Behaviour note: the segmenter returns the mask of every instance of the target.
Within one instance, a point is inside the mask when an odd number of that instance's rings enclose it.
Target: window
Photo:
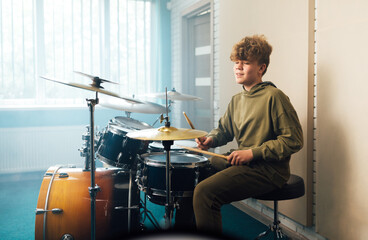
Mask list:
[[[0,105],[9,104],[14,105],[85,104],[85,90],[75,88],[44,80],[39,76],[47,76],[62,81],[89,84],[91,80],[73,72],[78,71],[116,82],[121,85],[103,83],[104,88],[124,96],[136,95],[151,91],[151,88],[155,83],[151,76],[151,40],[152,36],[151,25],[151,0],[62,0],[19,0],[8,1],[0,0]]]

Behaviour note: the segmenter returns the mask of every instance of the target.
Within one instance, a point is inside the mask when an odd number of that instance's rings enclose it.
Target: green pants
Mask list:
[[[210,160],[211,165],[215,173],[211,176],[202,181],[195,187],[193,197],[193,206],[197,230],[209,232],[222,232],[221,206],[235,201],[239,201],[247,198],[257,196],[273,190],[277,188],[265,174],[255,161],[249,165],[233,166],[224,159],[216,157],[212,157]]]

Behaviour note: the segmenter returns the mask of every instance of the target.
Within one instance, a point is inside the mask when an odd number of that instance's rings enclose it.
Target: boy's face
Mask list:
[[[242,85],[247,88],[247,87],[251,87],[261,82],[262,80],[262,74],[265,69],[265,64],[263,64],[259,65],[257,61],[237,60],[238,61],[234,61],[234,67],[233,69],[235,78],[237,83]]]

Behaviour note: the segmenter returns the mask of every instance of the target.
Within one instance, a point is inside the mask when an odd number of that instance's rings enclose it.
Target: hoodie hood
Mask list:
[[[251,95],[260,91],[261,89],[262,91],[265,87],[270,86],[277,88],[275,84],[269,81],[264,81],[266,82],[262,82],[252,87],[250,91],[245,90],[243,85],[243,87],[244,93],[250,95]]]

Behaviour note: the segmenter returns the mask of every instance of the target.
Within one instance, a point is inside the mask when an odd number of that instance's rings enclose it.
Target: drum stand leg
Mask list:
[[[170,149],[172,144],[173,146],[173,141],[171,140],[169,141],[162,141],[162,143],[166,152],[166,195],[165,214],[165,228],[168,229],[171,227],[172,217],[173,219],[174,205],[173,200],[171,196],[171,176],[172,170],[171,172],[170,155]]]
[[[148,194],[144,193],[144,202],[140,203],[143,205],[143,209],[144,219],[143,217],[142,226],[145,221],[146,217],[148,218],[155,228],[155,229],[159,230],[160,228],[158,221],[156,219],[152,213],[152,212],[147,209],[147,195]]]
[[[91,161],[90,159],[91,170],[90,168],[91,176],[91,187],[89,187],[89,191],[91,199],[91,240],[95,240],[95,234],[96,212],[96,195],[99,190],[100,192],[100,188],[96,185],[95,184],[95,163],[94,152],[95,154],[94,147],[94,109],[96,104],[98,104],[98,92],[96,92],[96,98],[94,99],[85,99],[88,103],[89,108],[90,112],[90,135],[91,133],[90,142],[91,146],[90,147],[90,155]]]

